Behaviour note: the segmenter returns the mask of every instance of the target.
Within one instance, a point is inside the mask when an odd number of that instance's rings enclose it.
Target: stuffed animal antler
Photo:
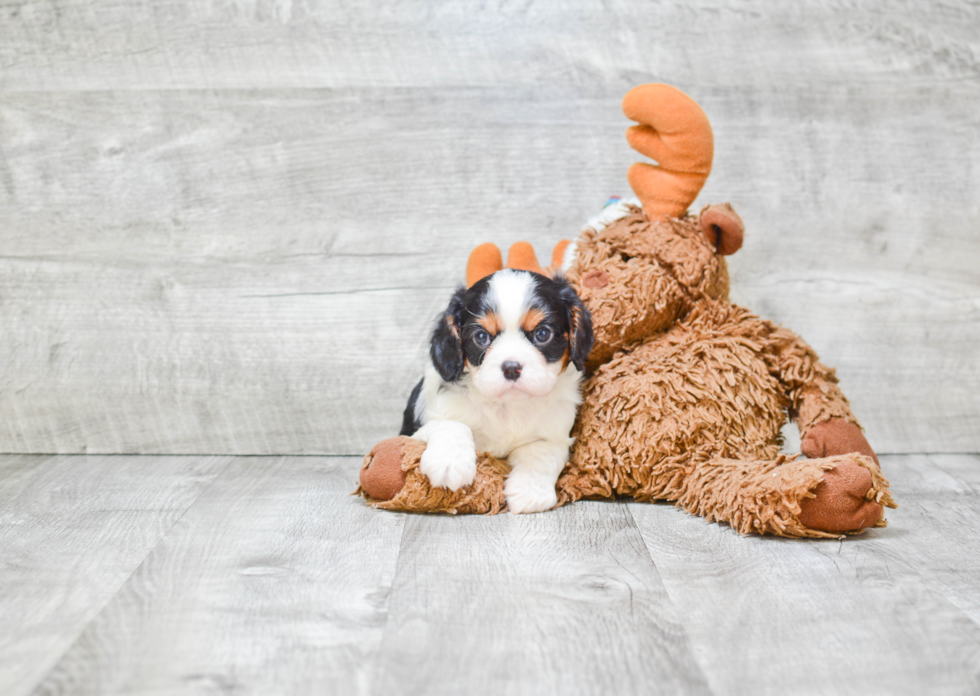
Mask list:
[[[648,84],[634,88],[623,98],[622,109],[626,116],[640,124],[627,130],[627,140],[632,148],[657,161],[657,165],[638,163],[632,164],[627,176],[631,187],[642,203],[643,210],[650,220],[683,216],[702,188],[711,170],[713,155],[713,133],[707,117],[698,104],[680,90],[665,84]]]
[[[554,249],[551,266],[542,268],[537,259],[534,249],[530,243],[523,241],[514,244],[509,248],[507,268],[530,271],[551,276],[560,268],[565,249],[570,242],[563,239]],[[470,287],[481,279],[505,268],[499,248],[494,243],[486,243],[477,247],[472,251],[468,260],[466,272],[466,286]]]

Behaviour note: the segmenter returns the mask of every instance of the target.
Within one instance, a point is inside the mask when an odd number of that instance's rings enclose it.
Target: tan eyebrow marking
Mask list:
[[[488,311],[485,315],[479,318],[476,322],[479,324],[491,334],[495,335],[502,330],[499,319],[494,312]]]
[[[531,331],[535,329],[539,323],[545,319],[545,313],[538,309],[531,309],[525,314],[522,326],[525,331]]]
[[[447,315],[445,320],[453,336],[458,340],[460,339],[460,335],[459,330],[453,317]]]

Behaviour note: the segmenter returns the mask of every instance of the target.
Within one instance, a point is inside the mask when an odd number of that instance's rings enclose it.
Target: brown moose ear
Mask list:
[[[707,206],[700,212],[700,225],[709,241],[720,255],[732,255],[741,248],[744,238],[744,224],[729,203]]]

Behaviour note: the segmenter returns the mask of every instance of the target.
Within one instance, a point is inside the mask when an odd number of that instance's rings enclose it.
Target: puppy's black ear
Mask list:
[[[561,297],[567,309],[569,324],[569,349],[571,361],[579,371],[585,372],[585,362],[594,344],[594,336],[590,313],[573,288],[562,279],[559,280],[565,284],[561,292]]]
[[[464,365],[464,358],[461,335],[463,303],[466,288],[458,287],[446,310],[439,318],[433,333],[430,348],[430,356],[433,364],[445,382],[455,382],[462,373]]]

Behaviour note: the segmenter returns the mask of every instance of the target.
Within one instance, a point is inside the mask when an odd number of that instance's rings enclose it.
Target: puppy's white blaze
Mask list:
[[[489,285],[489,301],[502,328],[486,353],[482,362],[473,375],[473,386],[485,397],[507,401],[520,400],[547,395],[554,387],[558,376],[562,370],[561,362],[548,363],[542,354],[528,339],[523,330],[524,321],[535,300],[535,286],[530,274],[507,269],[492,276]],[[516,381],[507,380],[502,371],[503,362],[518,362],[522,366],[520,376]]]
[[[494,273],[489,282],[489,298],[491,303],[496,306],[498,319],[503,323],[505,330],[514,329],[520,329],[525,313],[533,301],[534,285],[530,274],[509,269]]]

